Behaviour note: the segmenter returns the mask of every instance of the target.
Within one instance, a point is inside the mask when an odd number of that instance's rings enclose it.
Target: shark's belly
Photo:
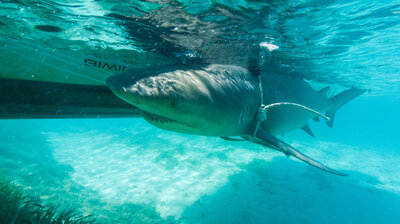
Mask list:
[[[281,134],[301,128],[306,125],[308,121],[316,115],[312,113],[298,108],[287,108],[291,106],[282,106],[282,108],[278,108],[272,109],[268,112],[266,121],[264,121],[262,125],[265,130],[272,134]]]

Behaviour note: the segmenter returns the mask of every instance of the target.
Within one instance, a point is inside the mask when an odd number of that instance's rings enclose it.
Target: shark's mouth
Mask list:
[[[142,115],[144,119],[150,122],[155,123],[165,123],[174,122],[176,123],[177,121],[171,119],[158,115],[149,112],[143,111],[142,110]]]

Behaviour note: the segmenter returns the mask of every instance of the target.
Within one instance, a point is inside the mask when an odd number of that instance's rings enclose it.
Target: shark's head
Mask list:
[[[233,124],[239,115],[235,114],[233,107],[239,106],[224,91],[219,82],[215,80],[203,70],[183,70],[175,69],[170,71],[144,74],[136,74],[128,73],[110,77],[107,81],[109,88],[119,97],[129,103],[139,108],[142,112],[143,118],[155,126],[172,131],[191,134],[206,135],[221,135],[228,126]]]

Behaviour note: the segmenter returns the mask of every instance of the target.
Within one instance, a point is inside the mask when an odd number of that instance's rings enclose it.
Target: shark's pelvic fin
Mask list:
[[[293,156],[313,166],[330,173],[341,176],[347,176],[347,174],[338,171],[330,168],[312,159],[298,151],[294,148],[288,144],[284,142],[260,128],[255,137],[257,137],[251,141],[259,144],[272,148],[281,152],[282,152],[288,156]]]
[[[334,103],[335,104],[334,108],[326,112],[326,116],[330,118],[330,120],[326,122],[329,127],[332,127],[337,110],[345,104],[351,100],[364,93],[367,90],[362,89],[352,88],[347,90],[346,90],[332,97],[331,99]]]
[[[315,136],[311,129],[310,128],[308,123],[302,127],[301,130],[305,131],[305,132],[314,138],[315,138]]]
[[[228,141],[244,141],[246,140],[234,138],[226,136],[227,137],[220,137],[220,138],[225,140]]]

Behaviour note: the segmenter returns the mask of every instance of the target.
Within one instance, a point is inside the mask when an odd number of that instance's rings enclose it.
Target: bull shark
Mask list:
[[[353,88],[344,91],[332,97],[327,96],[329,86],[317,92],[301,78],[283,74],[273,74],[261,71],[258,75],[250,69],[232,65],[210,64],[204,65],[181,67],[169,67],[139,72],[129,72],[108,78],[107,84],[113,93],[125,101],[135,106],[141,110],[142,117],[151,124],[160,128],[175,132],[198,135],[221,137],[229,141],[245,140],[277,150],[289,156],[293,156],[313,166],[336,175],[346,176],[346,174],[328,167],[303,154],[275,136],[300,128],[313,136],[308,124],[309,119],[316,119],[317,112],[325,112],[328,119],[327,123],[331,128],[337,109],[352,99],[362,94],[365,90]],[[265,109],[270,105],[277,105],[281,102],[287,102],[267,109],[263,119],[258,119],[261,105]]]

